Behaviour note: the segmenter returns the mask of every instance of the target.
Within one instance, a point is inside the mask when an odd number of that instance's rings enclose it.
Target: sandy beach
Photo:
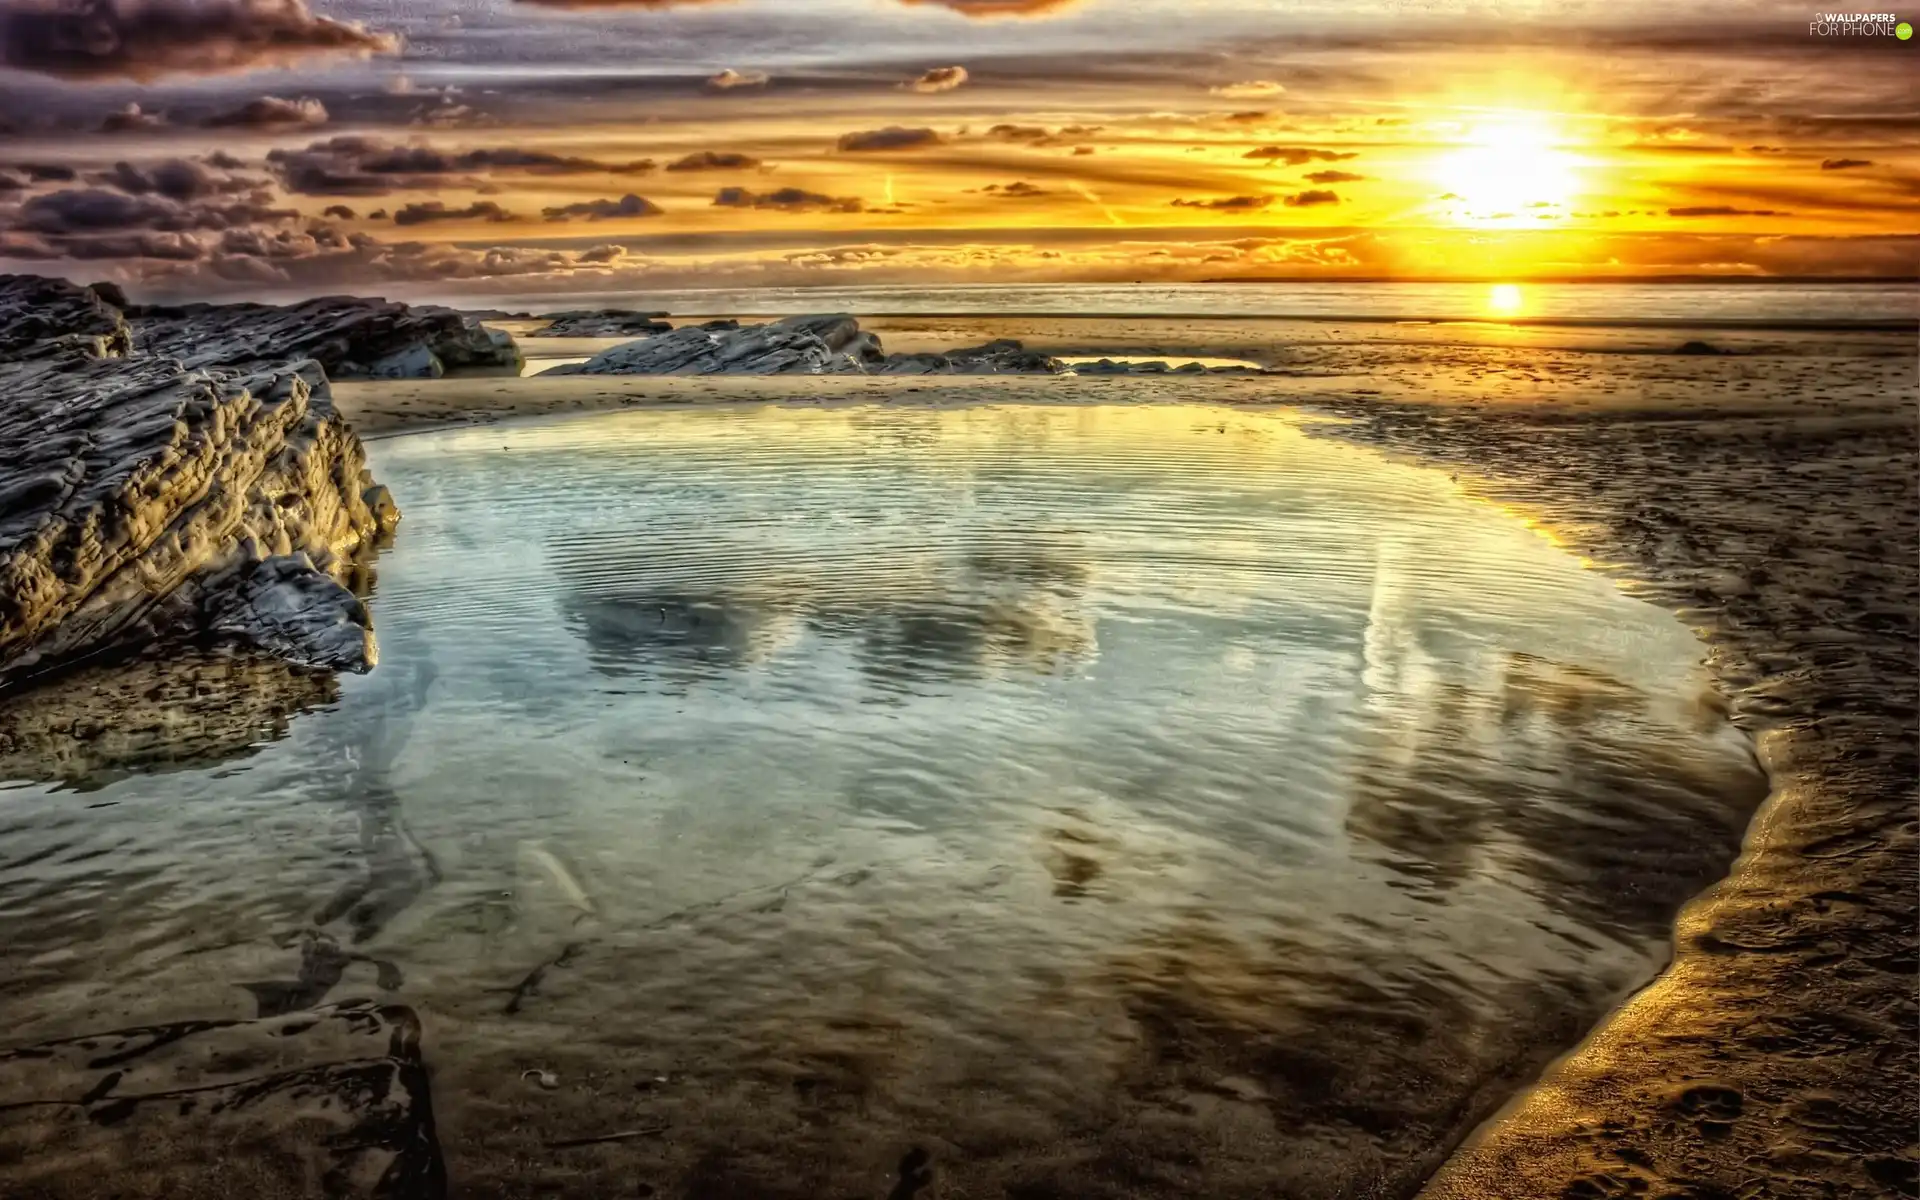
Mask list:
[[[1688,906],[1677,925],[1673,965],[1482,1127],[1425,1186],[1427,1196],[1915,1195],[1917,1166],[1910,1121],[1916,1054],[1915,725],[1920,678],[1914,662],[1920,453],[1910,334],[1714,334],[1724,355],[1678,356],[1662,333],[1448,327],[1348,341],[1277,345],[1274,327],[1198,329],[1175,341],[1165,322],[1052,329],[968,321],[932,323],[938,340],[1013,332],[1052,352],[1234,355],[1298,372],[1257,378],[978,379],[482,378],[336,386],[342,411],[369,438],[440,426],[654,405],[939,405],[1074,403],[1296,405],[1343,419],[1320,430],[1444,469],[1698,629],[1733,719],[1754,736],[1774,788],[1730,877]]]

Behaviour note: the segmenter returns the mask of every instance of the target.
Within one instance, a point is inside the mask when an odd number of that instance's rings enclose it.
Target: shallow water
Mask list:
[[[1508,514],[1464,498],[1446,477],[1313,437],[1285,414],[1201,408],[841,408],[646,412],[391,439],[371,453],[406,516],[374,592],[383,664],[364,679],[243,678],[252,705],[216,732],[174,712],[145,743],[62,760],[18,731],[0,774],[38,779],[0,792],[0,1019],[19,1043],[144,1021],[251,1016],[364,994],[399,1000],[421,1014],[440,1141],[461,1195],[632,1194],[881,1196],[907,1149],[925,1149],[947,1195],[1337,1195],[1358,1180],[1403,1189],[1513,1085],[1663,962],[1673,908],[1725,870],[1762,784],[1747,744],[1704,700],[1699,645],[1675,619],[1618,591]],[[661,1135],[561,1154],[542,1141],[658,1123]],[[137,689],[160,707],[206,706],[217,684]]]

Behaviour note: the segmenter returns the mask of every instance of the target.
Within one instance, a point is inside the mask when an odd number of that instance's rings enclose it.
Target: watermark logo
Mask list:
[[[1893,37],[1903,41],[1911,39],[1913,30],[1910,23],[1898,19],[1896,14],[1863,12],[1817,12],[1809,24],[1809,35],[1821,37]]]

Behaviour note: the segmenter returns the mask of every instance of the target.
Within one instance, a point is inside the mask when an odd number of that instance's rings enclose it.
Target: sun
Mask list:
[[[1567,149],[1546,118],[1531,114],[1513,114],[1481,122],[1470,128],[1462,146],[1441,156],[1436,162],[1435,180],[1444,190],[1442,201],[1450,215],[1461,224],[1517,226],[1562,218],[1579,189],[1582,160]]]

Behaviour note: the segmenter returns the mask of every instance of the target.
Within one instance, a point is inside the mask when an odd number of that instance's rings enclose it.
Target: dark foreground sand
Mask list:
[[[1701,629],[1736,720],[1755,734],[1775,788],[1732,875],[1682,913],[1673,965],[1486,1125],[1433,1177],[1424,1194],[1445,1197],[1716,1197],[1920,1195],[1920,1153],[1915,1147],[1920,917],[1916,804],[1920,583],[1920,429],[1911,335],[1751,339],[1738,356],[1682,357],[1616,339],[1601,347],[1531,334],[1512,344],[1483,337],[1328,347],[1288,378],[883,380],[568,378],[339,386],[341,408],[369,436],[458,422],[671,403],[1299,403],[1351,419],[1326,431],[1445,466]],[[1083,332],[1090,349],[1122,352]]]

